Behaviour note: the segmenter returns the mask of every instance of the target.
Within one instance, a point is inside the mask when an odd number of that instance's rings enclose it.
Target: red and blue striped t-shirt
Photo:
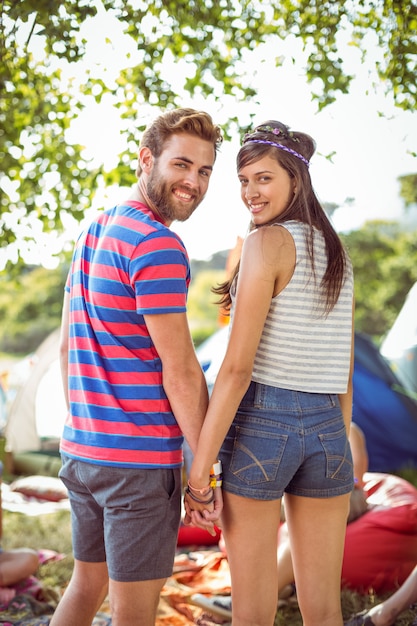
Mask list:
[[[144,468],[177,467],[181,465],[183,437],[163,388],[161,361],[149,335],[143,316],[147,314],[166,314],[185,311],[190,272],[188,256],[180,238],[168,228],[143,204],[132,200],[102,213],[80,238],[76,246],[66,288],[70,292],[69,371],[68,383],[70,407],[61,442],[61,453],[76,459],[109,466]]]

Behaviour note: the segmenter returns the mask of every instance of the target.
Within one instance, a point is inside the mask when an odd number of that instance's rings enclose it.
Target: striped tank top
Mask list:
[[[306,392],[339,394],[347,392],[351,352],[353,285],[353,274],[351,264],[347,259],[347,274],[337,303],[330,313],[324,314],[322,303],[320,311],[320,285],[327,266],[327,256],[324,237],[320,231],[314,229],[314,251],[315,277],[313,277],[306,239],[309,227],[301,222],[290,221],[280,225],[287,229],[294,239],[296,251],[296,261],[293,276],[285,288],[272,300],[255,359],[252,378],[253,381],[277,387]]]

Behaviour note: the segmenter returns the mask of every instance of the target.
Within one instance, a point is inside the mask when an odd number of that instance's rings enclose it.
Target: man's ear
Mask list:
[[[148,146],[144,146],[139,149],[138,157],[141,168],[143,172],[149,173],[153,166],[154,161],[152,153]]]

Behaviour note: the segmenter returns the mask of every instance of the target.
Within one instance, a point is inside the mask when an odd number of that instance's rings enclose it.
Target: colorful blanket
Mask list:
[[[175,559],[174,572],[162,590],[155,626],[212,626],[229,624],[230,620],[212,614],[203,608],[193,603],[192,595],[201,594],[209,597],[227,595],[231,592],[230,574],[227,561],[223,553],[211,549],[186,553],[179,553]],[[55,590],[44,587],[38,579],[32,576],[14,587],[15,595],[9,602],[0,606],[0,626],[49,626],[51,618],[59,600],[59,595]],[[106,601],[93,621],[93,626],[111,626],[110,610]],[[65,556],[49,550],[39,551],[40,562],[59,559]]]
[[[229,619],[218,617],[193,604],[192,596],[196,594],[202,594],[208,597],[225,595],[229,595],[231,591],[230,573],[226,557],[223,553],[211,550],[178,554],[174,566],[174,573],[168,580],[162,591],[157,615],[156,626],[190,626],[196,624],[200,626],[213,626],[219,624],[225,625],[230,623]]]

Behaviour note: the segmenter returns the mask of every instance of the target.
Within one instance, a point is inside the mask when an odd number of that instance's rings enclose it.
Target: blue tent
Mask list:
[[[417,467],[417,402],[411,399],[388,363],[368,336],[356,332],[355,341],[353,419],[361,428],[365,434],[369,458],[369,471],[391,473],[407,467]],[[210,392],[226,349],[228,330],[227,326],[216,332],[197,349],[197,355],[204,371]]]
[[[395,374],[370,338],[365,335],[355,333],[355,358],[353,382],[354,393],[353,404],[353,421],[361,427],[365,434],[369,457],[369,470],[376,472],[393,472],[406,467],[417,467],[417,402],[411,399]]]

